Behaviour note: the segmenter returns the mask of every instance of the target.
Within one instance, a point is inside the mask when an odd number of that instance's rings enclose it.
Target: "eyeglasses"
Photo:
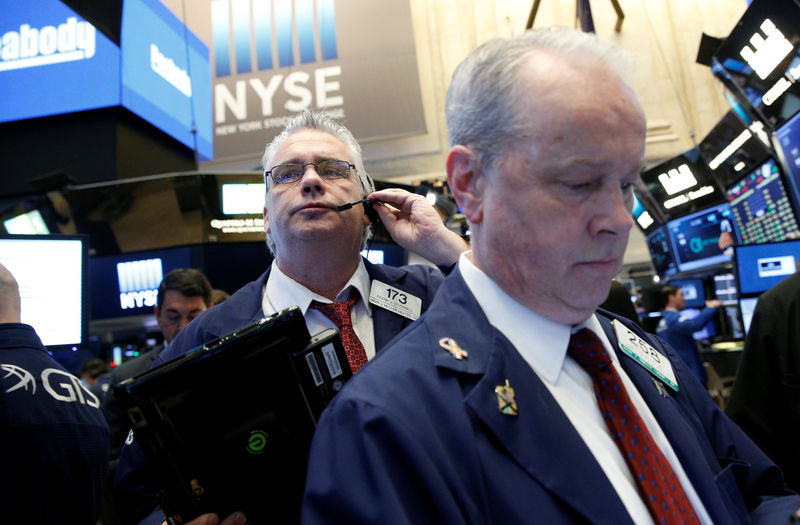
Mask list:
[[[339,160],[327,160],[317,163],[312,162],[303,164],[291,163],[281,164],[264,173],[269,176],[278,184],[286,184],[295,182],[301,179],[305,172],[307,166],[314,166],[315,170],[320,177],[326,180],[344,178],[349,175],[351,168],[356,170],[356,166],[345,161]]]

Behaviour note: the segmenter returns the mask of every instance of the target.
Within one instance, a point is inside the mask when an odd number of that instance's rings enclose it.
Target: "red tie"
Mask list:
[[[333,322],[339,331],[340,335],[352,372],[356,373],[368,360],[366,353],[352,326],[350,311],[352,307],[359,299],[359,294],[356,288],[351,288],[350,296],[347,301],[325,304],[314,301],[310,304],[309,308],[318,310]]]
[[[694,510],[672,468],[655,442],[632,402],[607,352],[599,339],[591,330],[583,328],[571,336],[567,353],[592,377],[596,396],[602,414],[616,443],[637,483],[640,492],[655,522],[659,524],[699,523]]]

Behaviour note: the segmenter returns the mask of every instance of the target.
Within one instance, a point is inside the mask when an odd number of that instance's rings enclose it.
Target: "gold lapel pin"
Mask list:
[[[499,411],[503,414],[513,416],[518,416],[518,410],[516,402],[514,390],[510,385],[508,379],[505,380],[505,385],[498,385],[495,387],[495,391],[497,398]]]
[[[455,359],[460,360],[464,359],[468,357],[468,352],[459,346],[454,339],[447,337],[439,339],[439,343],[442,348],[450,353]]]

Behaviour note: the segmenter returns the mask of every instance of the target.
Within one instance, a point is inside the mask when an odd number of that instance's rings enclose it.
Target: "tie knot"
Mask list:
[[[595,333],[585,327],[571,335],[568,348],[568,354],[579,363],[584,370],[591,375],[595,375],[610,364],[611,360],[607,352],[602,343]]]
[[[327,317],[341,330],[342,326],[352,326],[350,311],[352,307],[358,300],[360,295],[357,289],[351,287],[350,295],[346,301],[327,303],[327,304],[314,301],[310,304],[309,308],[317,310]]]

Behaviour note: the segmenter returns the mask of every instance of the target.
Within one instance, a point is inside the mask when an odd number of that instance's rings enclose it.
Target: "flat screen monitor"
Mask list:
[[[221,186],[221,206],[223,215],[263,215],[263,211],[265,202],[265,187],[264,183],[223,183]]]
[[[14,234],[28,234],[32,235],[43,234],[49,234],[50,232],[40,211],[38,210],[32,210],[2,221],[7,233]]]
[[[666,226],[662,226],[657,228],[646,237],[648,247],[651,259],[656,275],[663,279],[673,275],[677,272],[677,267],[674,256],[672,251],[671,244]]]
[[[760,243],[785,240],[787,235],[798,231],[798,224],[777,163],[771,158],[726,190],[726,195],[730,205],[738,238],[742,244]]]
[[[770,140],[762,122],[756,121],[745,124],[737,111],[731,108],[698,145],[702,157],[708,166],[721,188],[727,188],[734,184],[747,173],[762,163],[770,155]]]
[[[92,299],[91,318],[94,320],[152,314],[156,304],[158,288],[164,275],[173,269],[192,267],[191,251],[189,247],[127,253],[122,255],[94,257],[89,260],[91,281]]]
[[[195,35],[165,6],[159,0],[124,0],[123,5],[121,27],[121,53],[122,105],[168,134],[196,152],[201,160],[211,160],[213,156],[213,134],[211,86],[211,73],[208,47]]]
[[[0,234],[0,262],[12,273],[19,285],[21,300],[21,321],[34,327],[44,345],[56,349],[75,347],[86,343],[88,332],[88,280],[87,276],[88,236],[52,235],[18,235]]]
[[[679,287],[682,291],[685,299],[685,306],[688,308],[704,308],[705,306],[706,297],[703,280],[699,279],[681,279],[679,280],[672,280],[669,284]]]
[[[119,84],[119,48],[92,25],[59,0],[38,0],[34,2],[10,0],[0,0],[0,37],[0,122],[13,121],[114,106],[120,103]]]
[[[634,201],[632,211],[632,215],[637,225],[645,235],[653,232],[658,227],[662,225],[655,210],[648,208],[638,196],[634,193]]]
[[[742,322],[745,334],[749,332],[755,307],[759,297],[747,297],[740,299],[739,304],[742,320]]]
[[[787,171],[789,187],[794,194],[796,202],[800,202],[800,112],[776,130],[775,135],[778,150],[781,155],[784,167]]]
[[[724,195],[717,185],[701,156],[698,148],[694,148],[682,154],[645,171],[640,175],[648,191],[664,216],[670,220],[708,207],[724,200]]]
[[[722,233],[726,233],[732,230],[732,217],[729,204],[724,203],[668,222],[667,225],[672,246],[679,272],[691,271],[729,262],[732,255],[719,247],[719,239]]]
[[[392,243],[381,243],[375,242],[369,244],[367,248],[361,252],[361,255],[374,264],[384,264],[397,267],[402,266],[406,263],[406,252],[400,245]]]
[[[800,75],[800,56],[797,51],[800,40],[800,7],[792,0],[754,0],[715,54],[715,58],[729,74],[736,86],[763,117],[771,129],[775,129],[800,109],[800,84],[796,82]]]
[[[714,275],[714,292],[715,298],[721,301],[725,306],[738,305],[738,290],[736,284],[736,279],[733,273],[728,272],[717,275]]]
[[[744,295],[764,292],[797,270],[797,261],[800,256],[800,239],[786,242],[744,245],[734,247],[736,266],[736,270],[740,294]]]

